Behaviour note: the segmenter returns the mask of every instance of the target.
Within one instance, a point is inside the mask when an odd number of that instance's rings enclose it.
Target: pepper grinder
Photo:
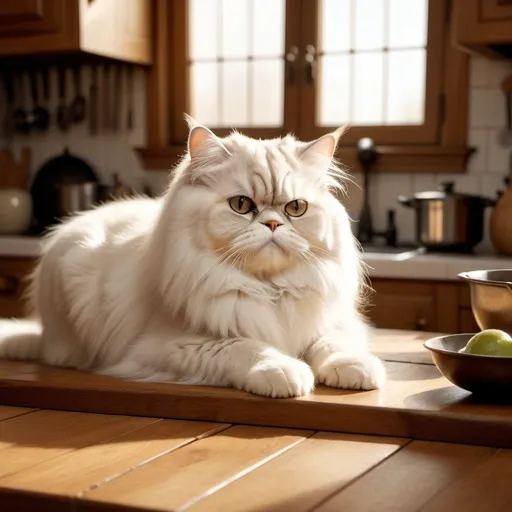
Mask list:
[[[357,238],[361,244],[367,244],[371,243],[374,235],[373,228],[372,214],[371,213],[369,188],[370,174],[373,166],[377,160],[378,156],[373,139],[365,137],[358,140],[357,147],[357,156],[362,168],[364,185],[362,206],[359,218]]]

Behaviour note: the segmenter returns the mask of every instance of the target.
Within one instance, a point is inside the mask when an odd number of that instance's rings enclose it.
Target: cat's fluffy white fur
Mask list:
[[[158,199],[141,198],[114,202],[78,215],[59,225],[46,239],[42,257],[33,277],[30,298],[36,320],[0,321],[0,357],[41,360],[46,364],[84,369],[121,378],[233,387],[269,397],[288,397],[306,394],[314,388],[315,381],[332,387],[369,390],[380,386],[386,377],[381,361],[367,351],[369,329],[357,310],[361,289],[361,273],[357,250],[345,209],[332,193],[334,165],[332,159],[339,133],[330,134],[310,143],[299,142],[292,136],[271,140],[255,140],[236,133],[220,140],[207,128],[191,123],[188,154],[177,168],[167,192]],[[244,215],[233,210],[228,200],[234,196],[246,196],[255,202],[256,209]],[[284,213],[285,204],[298,198],[307,201],[308,209],[300,218]]]

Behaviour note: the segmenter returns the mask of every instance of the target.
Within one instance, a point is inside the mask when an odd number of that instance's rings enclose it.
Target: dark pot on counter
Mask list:
[[[91,181],[78,183],[66,182],[56,184],[58,202],[56,204],[59,217],[65,217],[77,212],[93,209],[99,202],[101,198],[101,186],[96,182]]]
[[[62,153],[46,161],[37,172],[31,188],[34,207],[34,215],[35,219],[33,229],[34,233],[42,233],[49,227],[59,222],[61,218],[65,217],[74,212],[88,209],[101,198],[102,188],[94,170],[88,162],[72,154],[66,148]]]
[[[469,253],[482,241],[484,229],[484,214],[487,207],[494,206],[495,200],[479,196],[454,192],[454,182],[442,183],[441,190],[417,193],[410,197],[398,196],[398,202],[407,207],[413,208],[416,214],[415,225],[415,237],[418,244],[431,250]]]

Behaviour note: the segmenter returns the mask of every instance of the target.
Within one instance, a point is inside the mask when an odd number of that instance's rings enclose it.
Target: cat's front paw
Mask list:
[[[341,352],[335,352],[328,357],[318,369],[317,376],[318,382],[328,386],[342,389],[369,390],[380,388],[384,383],[386,379],[386,374],[382,361],[373,355],[365,353],[365,354],[352,355]]]
[[[282,357],[284,358],[266,360],[253,367],[242,385],[243,390],[259,395],[276,398],[292,397],[305,395],[314,389],[314,375],[310,367],[302,361],[289,357]]]

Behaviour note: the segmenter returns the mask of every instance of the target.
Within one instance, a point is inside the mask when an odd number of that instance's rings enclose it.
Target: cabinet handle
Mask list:
[[[416,326],[416,330],[421,331],[425,331],[427,326],[427,320],[424,318],[422,318],[418,320]]]
[[[19,281],[17,278],[5,276],[0,276],[0,294],[10,294],[16,292],[18,288]]]
[[[306,65],[306,83],[311,84],[315,81],[316,75],[316,49],[314,45],[308,44],[305,49],[305,57],[304,57]]]
[[[289,84],[295,83],[296,70],[297,60],[299,53],[299,48],[296,46],[291,46],[288,52],[285,57],[286,61],[286,79]]]

